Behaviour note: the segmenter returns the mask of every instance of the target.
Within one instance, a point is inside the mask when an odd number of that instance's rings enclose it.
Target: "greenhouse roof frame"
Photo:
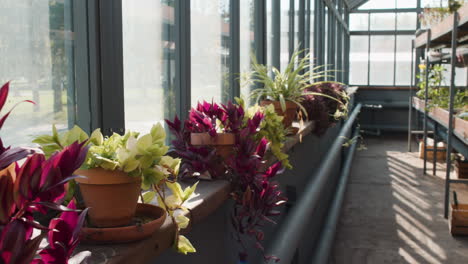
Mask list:
[[[365,3],[369,1],[370,0],[345,0],[345,1],[347,4],[348,8],[350,11],[354,10],[358,8]]]

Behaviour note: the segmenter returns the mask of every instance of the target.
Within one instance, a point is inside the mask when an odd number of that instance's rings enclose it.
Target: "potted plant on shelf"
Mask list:
[[[0,251],[0,263],[67,263],[79,241],[79,232],[82,226],[87,209],[80,213],[76,209],[73,201],[66,207],[61,205],[65,194],[65,184],[70,180],[79,176],[72,176],[74,170],[82,164],[86,155],[87,149],[84,145],[76,142],[56,153],[47,160],[42,153],[34,152],[29,149],[4,147],[0,138]],[[45,226],[36,222],[35,215],[44,215],[48,210],[54,210],[62,212],[58,218],[53,219]],[[7,83],[0,88],[0,112],[4,106],[8,96],[9,84]],[[9,115],[11,111],[0,117],[0,130]],[[48,244],[40,246],[48,236]],[[21,165],[17,161],[25,159]]]
[[[176,152],[183,160],[180,171],[183,177],[188,176],[195,176],[207,179],[224,177],[226,173],[226,161],[232,158],[234,152],[234,148],[240,129],[245,127],[249,122],[258,126],[252,129],[258,129],[263,116],[260,112],[250,119],[246,120],[243,107],[229,102],[225,105],[220,105],[213,103],[204,102],[198,104],[197,107],[190,110],[189,117],[183,124],[176,116],[173,122],[166,120],[170,130],[174,134],[176,138],[172,143]]]
[[[224,105],[220,105],[213,103],[207,103],[206,101],[202,103],[198,103],[196,108],[191,109],[189,116],[190,123],[186,123],[191,126],[190,137],[190,141],[193,146],[214,146],[218,155],[225,159],[232,153],[232,148],[235,142],[235,134],[238,130],[244,116],[244,110],[231,103]]]
[[[60,133],[53,126],[53,134],[40,136],[34,142],[40,144],[47,156],[64,147],[72,140],[77,140],[89,144],[89,152],[83,165],[76,173],[88,177],[84,179],[77,179],[86,206],[90,207],[89,214],[89,220],[93,226],[106,228],[93,233],[106,233],[112,237],[112,227],[123,227],[118,230],[131,232],[136,236],[122,234],[121,241],[137,240],[148,236],[163,224],[166,214],[161,215],[147,226],[155,229],[143,230],[126,228],[132,220],[136,211],[147,212],[147,206],[137,204],[139,195],[143,202],[149,202],[155,197],[150,194],[155,193],[159,195],[159,204],[171,217],[178,230],[185,227],[189,221],[186,217],[173,217],[174,211],[183,207],[183,205],[189,198],[197,186],[190,187],[190,192],[186,191],[184,197],[180,197],[179,193],[174,193],[170,198],[166,199],[165,192],[155,192],[168,183],[179,186],[176,182],[180,160],[166,155],[169,147],[164,144],[166,135],[160,123],[153,126],[148,134],[142,135],[136,132],[129,131],[124,135],[114,134],[109,137],[104,137],[98,128],[89,137],[83,130],[76,126],[68,131]],[[195,250],[188,240],[177,232],[175,240],[175,247],[182,253],[195,252]],[[95,237],[96,240],[104,240],[107,238]],[[148,192],[141,194],[142,189]]]
[[[348,113],[349,96],[346,91],[344,83],[334,82],[326,81],[328,82],[320,82],[313,84],[306,89],[306,91],[313,92],[326,95],[327,96],[319,96],[312,94],[303,95],[304,98],[302,104],[307,112],[307,117],[303,116],[304,121],[307,119],[315,122],[314,134],[322,135],[326,130],[340,120],[346,118]]]
[[[271,70],[274,76],[271,78],[269,69],[266,65],[260,64],[257,62],[255,57],[252,57],[252,65],[253,71],[247,74],[245,85],[259,85],[260,87],[251,91],[251,97],[262,105],[273,104],[278,115],[284,116],[283,123],[286,128],[290,128],[297,112],[298,108],[306,115],[306,111],[301,103],[303,99],[303,94],[313,94],[315,93],[305,91],[311,81],[327,76],[327,70],[321,70],[323,66],[313,67],[310,63],[311,59],[309,53],[305,54],[301,59],[300,56],[305,51],[295,51],[291,58],[289,63],[285,69],[281,72],[274,67]]]
[[[254,241],[257,248],[262,251],[263,234],[261,227],[274,221],[270,218],[280,213],[274,210],[285,202],[278,185],[273,181],[274,177],[282,171],[282,162],[277,162],[271,166],[266,166],[264,157],[269,143],[266,137],[261,136],[261,127],[269,127],[273,124],[262,123],[267,115],[273,116],[276,123],[282,120],[276,116],[271,106],[257,112],[253,107],[250,114],[244,115],[242,104],[239,106],[228,103],[228,105],[220,107],[225,110],[227,115],[221,114],[220,123],[225,124],[231,122],[235,124],[233,131],[236,140],[231,155],[220,163],[217,155],[213,155],[217,151],[211,146],[196,147],[192,145],[190,135],[194,125],[198,123],[189,118],[184,124],[176,117],[173,122],[166,120],[171,131],[176,137],[173,143],[176,152],[182,159],[180,170],[182,175],[197,176],[207,172],[211,173],[218,173],[228,179],[233,185],[232,197],[235,202],[231,221],[236,231],[234,237],[240,244],[242,249],[239,255],[239,261],[245,261],[247,256],[248,241]],[[275,130],[284,132],[284,127],[275,126],[269,133]],[[274,259],[274,256],[265,256],[265,260]],[[205,109],[212,109],[217,107],[206,105]],[[289,164],[284,159],[283,163]],[[214,178],[215,174],[211,174]]]

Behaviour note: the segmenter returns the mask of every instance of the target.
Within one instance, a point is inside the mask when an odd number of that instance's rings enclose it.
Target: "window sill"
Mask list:
[[[175,228],[170,218],[167,218],[162,227],[149,238],[136,242],[108,245],[102,245],[87,243],[81,243],[76,249],[75,254],[84,254],[83,252],[87,251],[91,253],[89,263],[104,263],[108,264],[123,263],[147,263],[159,255],[164,251],[171,247],[174,238]],[[190,226],[182,231],[185,233],[190,232],[192,225],[200,222],[211,214],[228,200],[231,192],[231,187],[228,181],[222,180],[214,181],[201,181],[198,185],[196,192],[197,195],[188,201],[186,205],[190,212],[188,217],[191,219]],[[303,137],[311,133],[315,127],[313,122],[304,122],[303,124],[295,123],[294,125],[301,128],[296,135],[288,137],[285,143],[284,150],[286,152],[290,151],[295,145],[302,142]],[[267,162],[271,164],[276,161],[271,155]]]

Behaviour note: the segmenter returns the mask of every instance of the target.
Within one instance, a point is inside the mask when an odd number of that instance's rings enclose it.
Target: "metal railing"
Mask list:
[[[276,256],[280,259],[278,263],[291,263],[295,253],[301,242],[314,213],[319,202],[330,174],[336,166],[337,160],[339,159],[344,143],[348,140],[346,136],[350,133],[354,125],[356,119],[361,109],[362,105],[360,102],[354,109],[348,119],[343,126],[338,136],[325,157],[320,166],[307,184],[304,192],[279,227],[274,236],[272,245],[267,249],[267,254]],[[326,251],[323,253],[317,252],[316,259],[322,259],[328,256],[330,245],[318,245],[317,248]],[[344,164],[342,175],[346,177],[351,165],[352,155],[348,155],[347,159]],[[334,240],[327,234],[324,240],[320,239],[321,242]],[[333,208],[338,205],[333,205],[331,213],[339,209]],[[338,217],[339,211],[335,212],[333,217]],[[356,142],[354,142],[352,148],[354,152]],[[330,228],[326,233],[333,233]],[[340,184],[343,184],[343,180],[340,180]],[[315,262],[318,263],[326,263],[324,262]]]

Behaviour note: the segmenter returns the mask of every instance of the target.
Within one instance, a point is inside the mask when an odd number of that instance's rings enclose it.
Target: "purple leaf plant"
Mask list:
[[[45,263],[52,264],[67,263],[74,249],[79,241],[79,234],[87,209],[78,214],[73,201],[66,207],[61,205],[66,192],[65,185],[68,181],[79,176],[73,176],[73,172],[81,166],[86,156],[88,148],[82,143],[75,142],[61,151],[57,152],[47,160],[43,154],[17,148],[4,148],[0,137],[0,263],[11,264]],[[60,217],[51,221],[48,227],[42,225],[35,221],[33,213],[45,214],[48,209],[62,211]],[[0,90],[0,111],[7,100],[9,84],[7,83]],[[46,236],[50,245],[41,250],[38,249],[41,242]],[[0,129],[11,111],[0,118]],[[17,161],[27,158],[21,166]]]
[[[316,122],[314,133],[319,136],[324,134],[327,130],[329,128],[335,125],[340,120],[334,115],[339,111],[345,113],[347,112],[347,95],[343,84],[335,82],[321,82],[308,87],[305,92],[311,92],[323,94],[338,100],[334,100],[328,97],[317,95],[304,95],[302,103],[307,112],[307,119]],[[340,116],[344,117],[345,115]]]
[[[282,194],[278,184],[274,181],[274,177],[282,172],[281,162],[278,162],[266,168],[265,156],[269,142],[264,138],[257,140],[255,136],[259,131],[264,115],[259,111],[251,118],[246,118],[242,107],[230,102],[225,105],[204,102],[198,104],[196,108],[191,109],[188,120],[183,123],[176,116],[173,122],[166,120],[170,130],[176,139],[172,142],[177,155],[183,159],[180,171],[184,176],[192,176],[201,174],[207,171],[212,175],[228,175],[233,185],[232,197],[235,203],[231,219],[232,225],[236,231],[233,235],[234,239],[238,242],[241,248],[239,255],[240,261],[246,261],[247,255],[248,243],[252,241],[263,254],[262,242],[264,238],[262,227],[269,223],[275,223],[272,217],[278,215],[277,207],[285,203],[286,199]],[[217,132],[226,132],[235,133],[236,139],[233,156],[226,160],[220,160],[214,148],[206,146],[198,147],[190,145],[190,136],[191,132],[207,132],[214,137]],[[265,261],[278,259],[273,256],[264,256]]]

